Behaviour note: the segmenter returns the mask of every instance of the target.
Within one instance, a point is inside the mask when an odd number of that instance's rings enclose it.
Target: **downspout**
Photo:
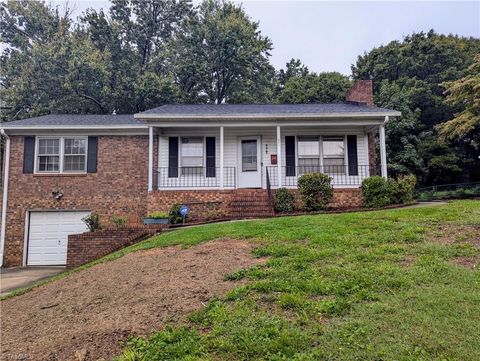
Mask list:
[[[4,251],[5,238],[6,234],[6,218],[7,212],[8,190],[9,173],[10,153],[10,139],[3,129],[0,129],[0,135],[6,138],[5,153],[4,179],[3,184],[2,212],[1,217],[0,243],[0,267],[4,266],[3,265]]]

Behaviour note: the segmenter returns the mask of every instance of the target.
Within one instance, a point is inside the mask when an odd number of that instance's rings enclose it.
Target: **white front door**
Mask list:
[[[251,137],[243,137],[239,138],[238,147],[238,188],[261,188],[262,184],[261,159],[261,140],[260,136],[253,136]]]
[[[88,230],[82,219],[90,213],[83,211],[53,211],[51,212],[30,212],[28,239],[27,261],[27,265],[65,265],[67,260],[68,235],[82,233]]]

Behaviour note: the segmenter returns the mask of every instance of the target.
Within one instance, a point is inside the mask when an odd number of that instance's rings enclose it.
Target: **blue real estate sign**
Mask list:
[[[183,216],[181,217],[185,217],[187,216],[189,212],[189,208],[185,205],[182,205],[179,210],[179,213]]]

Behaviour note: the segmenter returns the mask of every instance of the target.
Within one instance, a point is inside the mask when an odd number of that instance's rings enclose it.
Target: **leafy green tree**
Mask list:
[[[461,109],[452,119],[438,125],[437,127],[441,141],[451,142],[463,151],[464,155],[464,167],[470,169],[472,178],[476,179],[480,179],[480,79],[480,55],[476,55],[474,63],[468,69],[468,74],[464,77],[455,81],[447,82],[442,84],[446,89],[447,96],[444,102]]]
[[[348,77],[337,72],[319,73],[312,73],[304,74],[304,70],[300,69],[300,72],[295,75],[290,75],[278,95],[278,101],[281,103],[321,103],[340,102],[345,101],[346,92],[351,87],[351,83]],[[284,74],[288,72],[288,70]]]
[[[233,94],[240,89],[252,89],[252,85],[262,70],[269,71],[268,59],[271,42],[267,37],[262,36],[258,28],[258,23],[252,21],[241,7],[226,1],[206,0],[199,6],[195,15],[185,19],[182,29],[174,35],[174,39],[169,46],[170,50],[169,63],[181,88],[188,96],[191,101],[204,101],[212,103],[229,102]]]
[[[447,96],[445,102],[461,109],[461,111],[455,114],[454,118],[438,126],[440,136],[444,139],[457,140],[461,139],[469,143],[475,142],[479,143],[480,139],[480,55],[477,55],[473,64],[468,69],[468,74],[464,77],[455,81],[447,82],[442,84],[446,89]]]
[[[285,69],[280,69],[277,75],[278,83],[281,91],[285,85],[288,80],[293,77],[297,78],[306,77],[309,73],[308,67],[301,63],[300,59],[293,59],[286,63]]]
[[[432,30],[427,33],[420,32],[405,37],[401,42],[393,41],[386,45],[375,48],[363,55],[358,57],[356,64],[352,66],[352,74],[355,79],[373,79],[375,92],[378,92],[382,80],[399,81],[406,85],[420,89],[411,100],[413,109],[419,108],[421,112],[420,120],[423,125],[430,128],[434,125],[451,118],[456,109],[450,105],[443,102],[444,98],[443,90],[440,83],[458,79],[465,75],[467,69],[472,63],[474,55],[480,52],[480,39],[472,38],[465,38],[452,35],[439,35]]]
[[[52,34],[48,40],[40,42],[35,41],[28,50],[21,52],[14,51],[2,58],[3,63],[2,74],[3,87],[1,92],[2,100],[6,106],[2,114],[2,120],[29,117],[54,112],[81,113],[105,113],[108,108],[108,85],[109,70],[107,65],[109,57],[108,52],[99,52],[88,39],[80,39],[76,35],[60,30],[56,33]]]
[[[437,137],[435,126],[453,118],[455,114],[461,112],[464,108],[460,102],[453,101],[445,101],[446,96],[442,84],[460,79],[466,75],[475,55],[480,52],[480,39],[459,37],[452,35],[439,35],[432,30],[427,33],[415,33],[406,37],[401,41],[393,41],[386,45],[373,49],[358,58],[357,63],[351,67],[354,79],[373,79],[377,106],[386,107],[402,110],[402,118],[395,122],[403,123],[408,119],[407,123],[397,127],[390,124],[387,129],[389,139],[387,148],[395,150],[388,153],[388,160],[392,165],[392,172],[414,171],[421,182],[449,183],[453,178],[461,181],[473,178],[473,167],[469,166],[470,172],[458,172],[458,168],[464,168],[469,164],[464,146],[457,141],[450,141],[441,145],[432,145],[432,139]],[[380,95],[387,81],[391,88],[396,87],[402,91],[406,108],[398,104],[391,104],[388,99]],[[418,166],[418,154],[424,152],[422,168]],[[413,112],[419,120],[415,126],[411,117]]]
[[[383,107],[400,111],[403,116],[390,119],[386,126],[387,159],[388,159],[389,174],[395,177],[401,174],[421,174],[422,170],[422,160],[417,150],[419,141],[418,134],[420,109],[412,110],[412,106],[410,102],[410,96],[408,88],[402,87],[396,83],[385,80],[381,82],[379,93],[375,97],[375,103]]]

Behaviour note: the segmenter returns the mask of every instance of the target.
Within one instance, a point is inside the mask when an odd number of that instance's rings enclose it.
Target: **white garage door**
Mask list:
[[[71,212],[62,211],[64,212],[30,212],[28,242],[27,265],[65,265],[67,258],[68,235],[82,233],[88,230],[82,219],[90,213],[88,212],[73,211]]]

